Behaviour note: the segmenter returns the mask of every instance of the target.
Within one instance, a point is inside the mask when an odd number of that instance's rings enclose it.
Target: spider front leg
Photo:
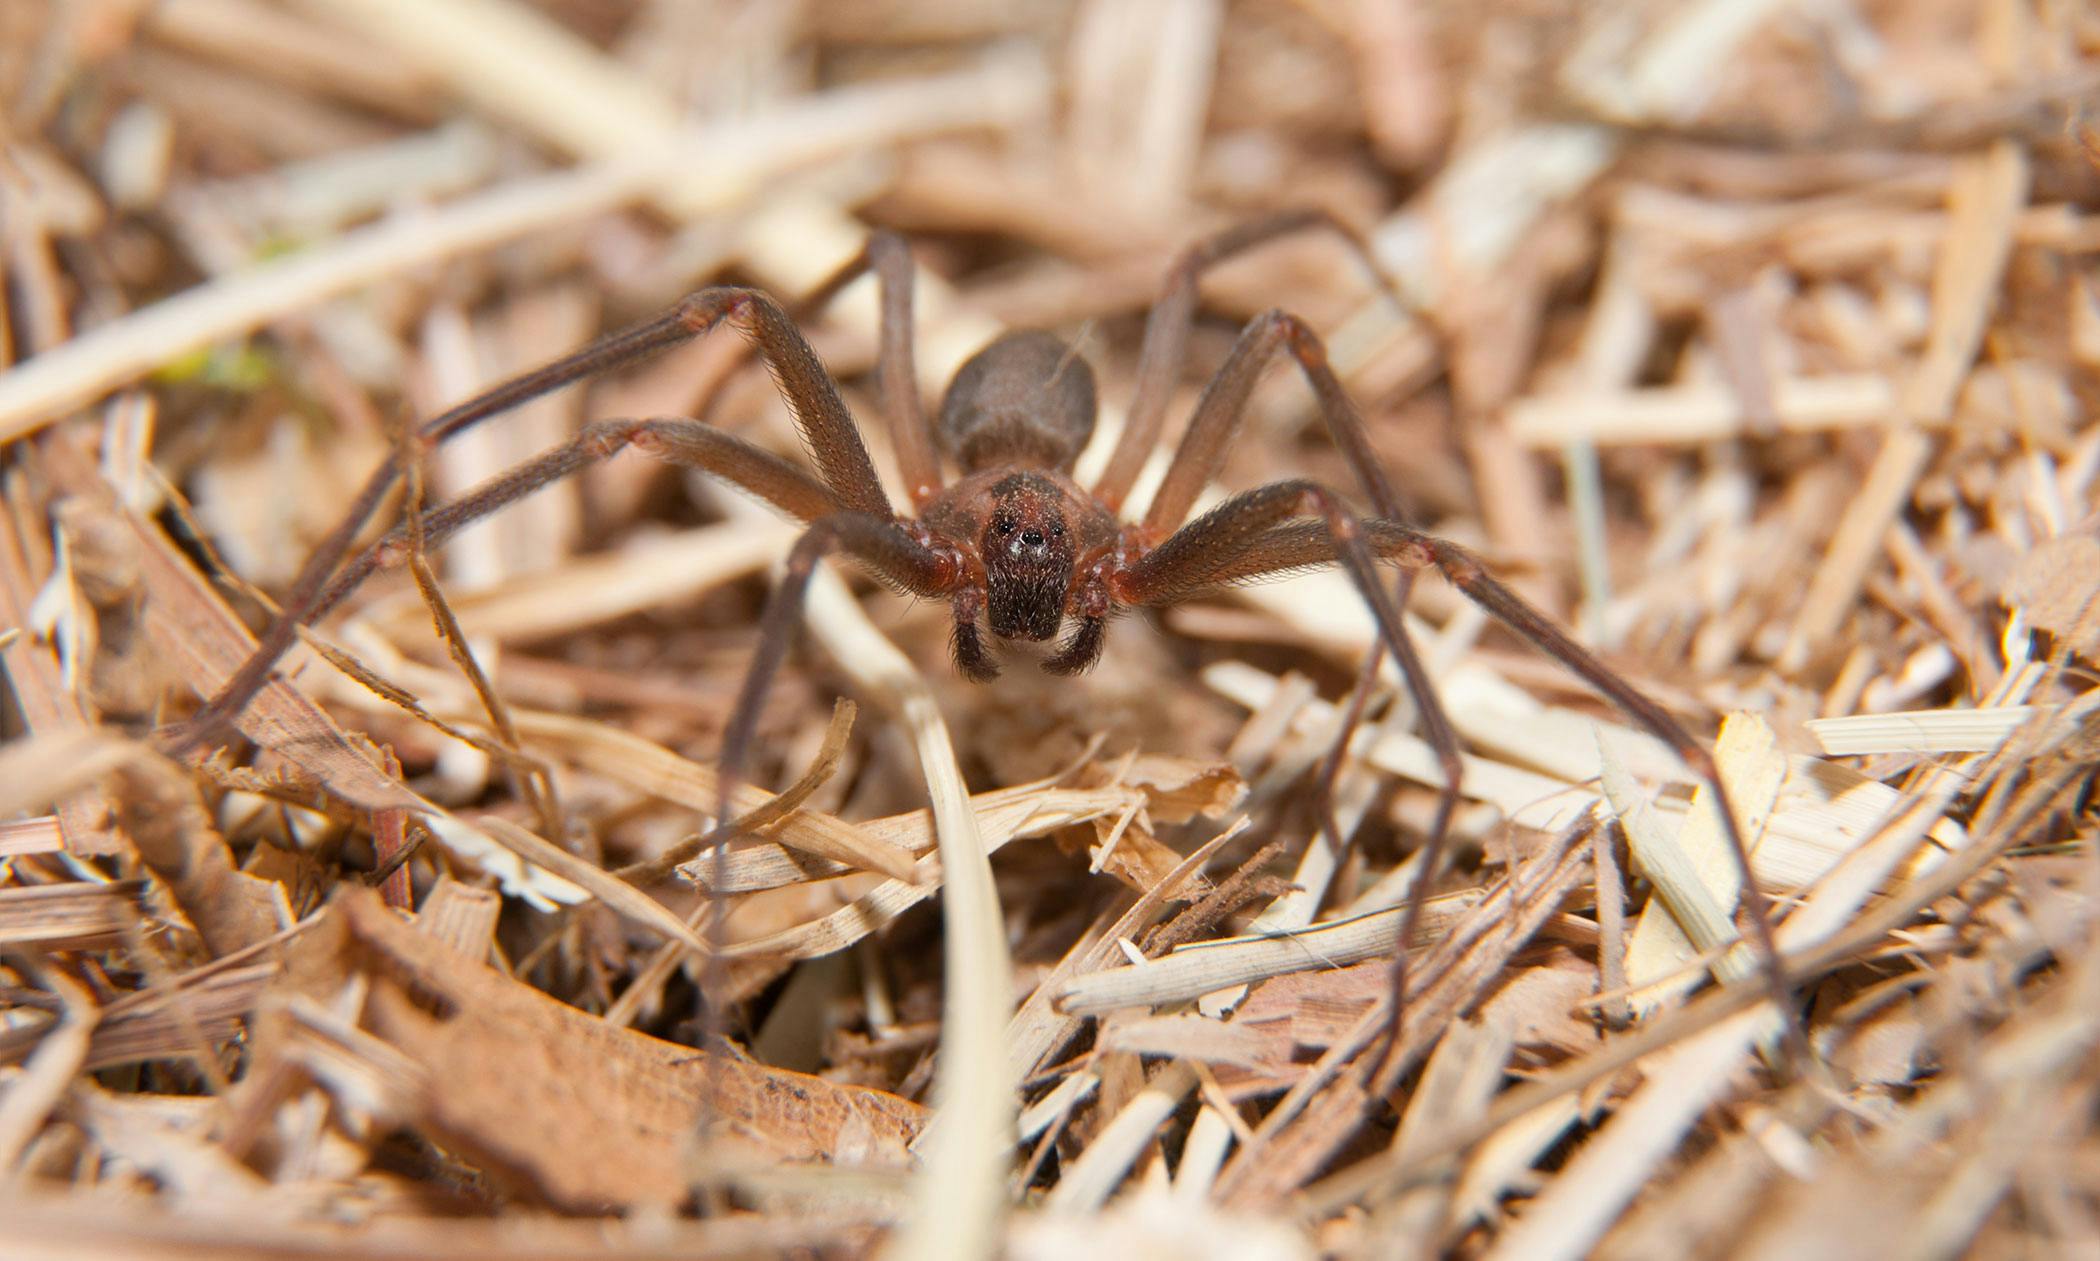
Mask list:
[[[719,819],[728,820],[731,795],[742,774],[763,700],[785,656],[801,612],[809,579],[817,563],[832,551],[843,551],[866,564],[893,586],[923,598],[952,596],[964,582],[965,566],[960,554],[934,544],[921,529],[895,518],[847,511],[816,520],[795,544],[761,614],[758,645],[725,728],[719,760]]]
[[[1771,998],[1785,1019],[1790,1053],[1801,1058],[1812,1054],[1792,999],[1792,987],[1771,926],[1771,904],[1758,886],[1751,865],[1750,849],[1712,755],[1657,704],[1504,584],[1495,579],[1475,557],[1450,542],[1390,522],[1387,544],[1396,556],[1413,552],[1417,566],[1425,561],[1440,571],[1457,589],[1537,649],[1562,664],[1649,733],[1669,745],[1707,789],[1737,868],[1742,908],[1749,935],[1760,953]]]
[[[1144,525],[1155,532],[1181,524],[1204,486],[1217,474],[1262,372],[1279,352],[1290,353],[1312,389],[1326,427],[1382,519],[1397,520],[1403,516],[1397,495],[1372,450],[1362,418],[1329,365],[1323,343],[1305,322],[1285,311],[1271,309],[1248,324],[1226,360],[1204,390],[1184,437],[1148,510]],[[1462,772],[1458,741],[1418,653],[1396,616],[1377,643],[1392,652],[1422,719],[1424,735],[1438,760],[1445,781],[1424,849],[1423,881],[1433,878],[1457,802]],[[1389,605],[1403,608],[1411,588],[1412,574],[1404,574],[1396,581]],[[1337,744],[1347,743],[1360,706],[1351,705]],[[1341,761],[1330,759],[1321,783],[1324,800]],[[1207,562],[1191,555],[1180,577],[1191,580]],[[1209,561],[1220,561],[1232,554],[1232,548],[1221,548]],[[1375,613],[1383,599],[1365,592]]]
[[[1111,575],[1110,588],[1120,602],[1137,605],[1166,605],[1219,585],[1217,575],[1267,540],[1288,518],[1311,515],[1320,518],[1316,528],[1326,546],[1320,560],[1340,563],[1356,584],[1372,614],[1383,645],[1431,698],[1423,707],[1425,724],[1441,729],[1431,744],[1448,743],[1455,763],[1456,740],[1436,702],[1429,681],[1403,625],[1399,607],[1380,579],[1368,526],[1334,490],[1319,483],[1303,479],[1278,482],[1237,495],[1173,534],[1136,561],[1120,567]],[[1455,785],[1455,767],[1446,767]]]
[[[802,468],[738,437],[699,421],[680,418],[592,422],[569,442],[502,473],[424,515],[420,541],[432,551],[475,522],[631,447],[674,465],[709,473],[749,492],[799,520],[812,521],[840,511],[833,493]],[[373,574],[399,564],[409,541],[406,529],[397,528],[347,564],[313,603],[312,618],[323,617]]]
[[[1408,569],[1436,568],[1489,614],[1576,674],[1640,726],[1671,746],[1709,789],[1741,877],[1743,905],[1774,1001],[1787,1016],[1790,1040],[1798,1051],[1805,1048],[1786,973],[1772,936],[1767,903],[1751,875],[1748,845],[1710,755],[1664,711],[1486,571],[1462,549],[1402,524],[1396,498],[1370,447],[1361,418],[1333,373],[1317,335],[1293,315],[1273,310],[1252,321],[1204,394],[1174,461],[1148,513],[1147,523],[1159,529],[1180,519],[1219,466],[1261,370],[1272,356],[1286,350],[1302,369],[1337,445],[1365,486],[1382,520],[1367,523],[1377,553],[1400,560]],[[1284,553],[1291,547],[1329,547],[1317,532],[1285,525],[1266,538],[1248,533],[1207,560],[1190,555],[1178,577],[1197,586],[1235,572],[1240,579],[1296,567]],[[1381,635],[1398,658],[1424,716],[1425,733],[1445,765],[1447,782],[1439,805],[1437,827],[1425,849],[1423,880],[1431,879],[1457,789],[1457,741],[1406,639],[1388,633],[1381,618]],[[1335,539],[1323,559],[1342,562],[1367,592],[1378,584],[1360,577],[1356,549]],[[1422,901],[1413,897],[1402,932],[1411,932]]]

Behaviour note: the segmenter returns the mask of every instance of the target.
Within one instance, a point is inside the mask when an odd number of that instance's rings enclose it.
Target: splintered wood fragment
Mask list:
[[[380,1258],[441,1256],[470,1261],[689,1261],[697,1257],[774,1257],[851,1251],[867,1242],[866,1221],[849,1215],[817,1213],[739,1213],[701,1220],[662,1218],[626,1220],[517,1211],[479,1217],[455,1217],[411,1209],[376,1216],[351,1230],[330,1220],[320,1188],[309,1202],[252,1174],[257,1187],[241,1212],[226,1211],[223,1198],[205,1218],[179,1210],[159,1197],[137,1196],[117,1201],[88,1196],[11,1190],[0,1193],[0,1210],[14,1239],[36,1239],[47,1257],[123,1256],[136,1261],[177,1261],[200,1255],[235,1261],[296,1257],[311,1261],[376,1261]],[[224,1159],[212,1171],[237,1178],[247,1167]],[[195,1139],[192,1156],[224,1152]],[[195,1132],[202,1123],[191,1119],[177,1133]]]
[[[1659,898],[1644,910],[1629,941],[1626,964],[1629,981],[1636,985],[1678,974],[1686,962],[1737,938],[1734,915],[1741,889],[1740,870],[1724,834],[1708,791],[1702,786],[1675,837],[1656,825],[1637,794],[1625,801],[1631,787],[1609,759],[1607,751],[1606,789],[1625,820],[1633,861],[1654,884]],[[1746,843],[1755,856],[1788,768],[1769,726],[1756,715],[1734,713],[1724,723],[1714,756]],[[1714,966],[1722,980],[1740,979],[1757,965],[1743,947]],[[1667,995],[1637,994],[1636,1009],[1650,1012]]]
[[[1167,1015],[1112,1023],[1104,1028],[1100,1046],[1105,1050],[1145,1056],[1175,1058],[1213,1064],[1227,1064],[1262,1072],[1273,1072],[1289,1063],[1290,1044],[1266,1032],[1234,1022],[1229,1023],[1196,1015]]]
[[[500,0],[469,0],[434,7],[415,0],[316,0],[321,7],[362,30],[481,108],[580,158],[606,161],[665,146],[680,137],[686,108],[677,97],[546,15]],[[963,127],[1001,128],[1042,111],[1050,84],[1031,54],[1007,52],[960,73],[903,81],[882,92],[849,93],[835,104],[853,106],[854,150],[876,150],[914,133]],[[660,164],[648,195],[674,220],[689,220],[748,200],[779,167],[768,164],[749,169],[703,160]]]
[[[1160,1128],[1198,1084],[1194,1067],[1180,1060],[1165,1064],[1098,1134],[1064,1172],[1044,1203],[1046,1208],[1056,1212],[1081,1212],[1095,1210],[1104,1205]]]
[[[1974,360],[2003,279],[2017,214],[2027,194],[2028,171],[2022,150],[2011,140],[2000,140],[1982,155],[1964,161],[1949,191],[1951,221],[1934,271],[1931,327],[1926,355],[1901,402],[1904,418],[1921,424],[1950,419],[1956,398]],[[1831,642],[1881,550],[1886,530],[1907,502],[1933,451],[1932,441],[1908,424],[1888,434],[1859,496],[1848,507],[1822,564],[1818,568],[1778,663],[1783,672],[1798,673],[1826,643]]]
[[[46,443],[55,482],[71,494],[103,498],[136,539],[147,634],[152,650],[200,695],[214,694],[251,654],[255,641],[248,629],[158,527],[113,504],[109,490],[85,455],[65,442]],[[364,810],[401,806],[422,814],[431,808],[368,761],[319,707],[281,679],[272,679],[234,721],[237,728],[256,743],[293,761],[334,795]]]
[[[47,814],[33,818],[0,822],[0,858],[43,853],[57,853],[65,848],[59,816]]]
[[[977,794],[970,802],[989,851],[1016,839],[1045,835],[1063,827],[1116,815],[1145,801],[1143,793],[1131,788],[1066,788],[1042,782]],[[806,809],[789,817],[773,833],[775,839],[743,843],[734,847],[719,868],[713,855],[703,855],[680,866],[679,875],[699,887],[722,893],[746,893],[834,877],[868,868],[806,857],[809,845],[791,839],[789,834],[810,820],[831,818]],[[930,811],[918,810],[850,826],[874,843],[889,846],[906,855],[929,855],[935,846]],[[924,868],[915,866],[900,883],[912,887],[924,879]]]
[[[48,950],[97,948],[109,945],[140,918],[138,899],[144,886],[140,880],[109,883],[72,883],[0,889],[0,947],[30,946]]]
[[[53,735],[24,737],[0,747],[0,814],[50,809],[56,800],[88,797],[83,791],[142,752],[137,745],[103,727],[66,728]],[[57,827],[59,844],[51,848],[64,849],[64,813],[55,817],[47,815],[43,824],[31,819],[26,837],[49,836],[48,828]]]
[[[372,813],[371,826],[375,870],[387,873],[380,884],[382,895],[389,906],[401,910],[412,910],[414,905],[413,885],[409,864],[413,854],[406,832],[407,816],[405,811],[394,807]],[[399,773],[398,761],[388,768],[395,773]]]
[[[531,865],[553,873],[576,884],[623,918],[670,939],[705,957],[710,947],[668,908],[611,873],[504,818],[492,815],[476,820],[482,830]]]
[[[1534,1184],[1538,1162],[1583,1118],[1583,1101],[1572,1092],[1559,1097],[1501,1126],[1474,1148],[1453,1194],[1451,1213],[1456,1221],[1472,1223],[1494,1221],[1501,1199],[1513,1190],[1522,1190]]]
[[[1232,1122],[1228,1121],[1222,1108],[1206,1103],[1198,1111],[1184,1142],[1182,1156],[1174,1171],[1173,1193],[1176,1204],[1201,1210],[1209,1205],[1209,1192],[1235,1138]]]
[[[399,809],[429,821],[433,835],[476,870],[498,875],[507,891],[543,907],[582,899],[577,885],[520,862],[481,831],[460,822],[383,772],[315,702],[280,678],[271,679],[233,721],[242,734],[300,768],[330,794],[364,811]],[[91,461],[67,441],[48,440],[42,445],[55,483],[70,494],[94,500],[131,534],[135,543],[147,643],[173,676],[187,680],[200,696],[215,693],[251,655],[256,641],[241,620],[159,527],[118,504]]]
[[[1272,977],[1253,989],[1233,1013],[1234,1023],[1274,1031],[1298,1051],[1323,1051],[1348,1037],[1372,1007],[1387,997],[1392,987],[1390,960],[1381,958],[1332,970],[1307,971]]]
[[[1533,447],[1553,447],[1578,439],[1603,444],[1704,443],[1755,434],[1739,391],[1725,383],[1713,382],[1618,390],[1593,390],[1528,397],[1512,403],[1508,411],[1510,431],[1520,442]],[[1889,378],[1876,374],[1781,378],[1770,383],[1770,421],[1779,431],[1803,433],[1887,425],[1895,414],[1897,393]]]
[[[1513,822],[1540,829],[1562,826],[1589,808],[1596,795],[1593,790],[1550,775],[1543,775],[1494,759],[1461,753],[1463,776],[1459,791],[1463,799],[1489,802]],[[1435,788],[1445,783],[1441,765],[1425,739],[1399,732],[1387,732],[1373,739],[1363,732],[1356,738],[1369,744],[1358,755],[1377,769]],[[1202,679],[1213,690],[1250,709],[1257,710],[1268,703],[1278,684],[1276,677],[1243,662],[1222,661],[1203,668]],[[1333,728],[1335,706],[1317,700],[1303,705],[1292,720],[1293,729],[1302,733]]]
[[[87,1060],[100,1010],[88,988],[58,968],[35,967],[28,970],[60,999],[61,1013],[52,1027],[36,1029],[40,1039],[21,1073],[11,1075],[6,1094],[0,1096],[0,1168],[14,1168],[25,1149],[66,1094]]]
[[[1695,1121],[1735,1078],[1749,1042],[1762,1025],[1776,1025],[1777,1015],[1752,1010],[1738,1015],[1656,1055],[1644,1064],[1645,1081],[1635,1095],[1586,1143],[1487,1254],[1499,1261],[1539,1258],[1568,1259],[1585,1256],[1628,1201],[1657,1176],[1658,1166],[1676,1150]]]
[[[1901,799],[1897,791],[1843,764],[1804,755],[1792,759],[1787,787],[1753,858],[1761,886],[1777,891],[1797,890],[1822,875],[1869,836]],[[1575,767],[1567,733],[1586,726],[1607,741],[1613,757],[1630,773],[1679,779],[1685,774],[1673,755],[1656,762],[1650,754],[1657,743],[1643,733],[1569,711],[1540,707],[1537,713],[1510,725],[1489,722],[1507,688],[1487,688],[1482,675],[1460,669],[1446,678],[1448,693],[1473,697],[1467,717],[1453,720],[1476,743],[1506,742],[1503,735],[1522,731],[1533,756],[1557,745],[1556,767],[1570,775],[1586,773]],[[1494,804],[1516,823],[1544,827],[1588,807],[1596,798],[1592,789],[1485,758],[1466,755],[1462,796]],[[1386,735],[1361,754],[1371,765],[1433,788],[1442,784],[1441,772],[1426,743],[1412,736]],[[1275,691],[1276,678],[1243,663],[1222,661],[1204,669],[1205,683],[1239,703],[1257,708]],[[1647,803],[1667,829],[1678,827],[1691,808],[1687,798],[1667,793]],[[1946,848],[1959,848],[1966,840],[1960,825],[1942,817],[1932,824],[1932,837]],[[1332,706],[1317,701],[1306,704],[1296,723],[1307,728],[1331,718]],[[1598,758],[1594,743],[1588,756],[1593,766]]]
[[[1589,184],[1614,159],[1620,142],[1608,128],[1583,124],[1536,124],[1502,129],[1454,154],[1429,188],[1406,209],[1385,220],[1371,235],[1375,253],[1389,274],[1407,284],[1406,298],[1427,305],[1448,301],[1457,286],[1494,274],[1538,220],[1556,205]],[[1388,325],[1396,318],[1383,301],[1365,304],[1383,311]]]
[[[1515,1045],[1510,1022],[1491,1015],[1453,1021],[1430,1055],[1418,1089],[1413,1091],[1391,1145],[1396,1156],[1405,1160],[1434,1142],[1435,1136],[1476,1120],[1485,1113],[1505,1075]],[[1382,1206],[1378,1216],[1379,1234],[1397,1246],[1401,1239],[1434,1238],[1445,1220],[1459,1169],[1457,1160],[1445,1160],[1440,1176],[1414,1185],[1394,1203]]]
[[[768,518],[756,518],[729,525],[706,526],[632,544],[609,553],[567,559],[557,567],[515,576],[495,585],[451,597],[458,623],[470,638],[489,637],[505,644],[544,639],[642,611],[678,605],[706,591],[758,571],[786,550],[798,531],[792,524]],[[388,638],[400,643],[428,625],[428,614],[419,606],[403,602],[372,620]]]
[[[1078,1071],[1067,1075],[1051,1090],[1022,1113],[1017,1123],[1017,1138],[1024,1143],[1034,1140],[1066,1114],[1090,1097],[1100,1084],[1100,1076],[1088,1071]]]
[[[275,961],[257,963],[238,955],[183,976],[172,986],[136,992],[108,1005],[95,1029],[83,1067],[90,1070],[154,1059],[186,1057],[208,1049],[208,1042],[231,1037],[280,971]],[[31,1051],[44,1031],[41,1027],[22,1027],[0,1032],[0,1064],[15,1063]]]
[[[906,656],[877,629],[830,566],[820,565],[808,581],[806,616],[811,631],[871,702],[894,716],[912,742],[930,801],[945,892],[943,899],[942,1053],[936,1062],[932,1092],[939,1119],[928,1135],[913,1186],[912,1213],[885,1245],[885,1256],[963,1261],[992,1251],[1008,1206],[1006,1184],[1014,1123],[1018,1114],[1017,1081],[1007,1070],[1002,1035],[1013,1009],[1011,965],[999,896],[947,727],[926,681]]]
[[[396,216],[345,234],[330,242],[196,286],[79,335],[0,378],[0,442],[27,434],[100,394],[136,380],[164,364],[224,339],[243,336],[286,314],[307,308],[414,267],[481,249],[536,230],[622,205],[641,196],[657,175],[631,161],[517,181],[426,214]]]
[[[419,113],[438,110],[433,83],[401,60],[384,56],[374,44],[267,0],[172,0],[153,11],[152,34],[155,40],[265,76],[290,76],[380,109]]]
[[[1302,970],[1338,968],[1391,954],[1397,943],[1406,908],[1394,908],[1292,932],[1219,940],[1183,948],[1142,964],[1083,975],[1068,981],[1057,997],[1058,1010],[1070,1015],[1098,1015],[1121,1008],[1190,1000],[1213,991]],[[1482,896],[1472,891],[1431,898],[1425,904],[1410,949],[1421,950],[1441,939]]]
[[[608,155],[673,131],[681,119],[672,102],[646,77],[624,72],[614,60],[546,15],[497,0],[466,0],[434,8],[406,0],[320,0],[313,7],[349,25],[423,74],[471,98],[483,109],[580,155]]]
[[[1186,204],[1191,180],[1202,155],[1218,56],[1218,39],[1225,6],[1217,0],[1171,0],[1165,4],[1138,6],[1089,6],[1085,12],[1098,17],[1116,7],[1151,18],[1132,43],[1144,64],[1135,75],[1120,76],[1137,91],[1133,110],[1116,110],[1106,121],[1110,131],[1105,148],[1123,158],[1121,169],[1109,175],[1119,200],[1169,214]],[[1073,135],[1079,149],[1090,147],[1075,129]]]
[[[2014,231],[2027,196],[2029,173],[2023,148],[2013,139],[2000,139],[1981,154],[1961,161],[1949,189],[1949,224],[1933,274],[1933,321],[1924,358],[1910,381],[1903,408],[1910,419],[1922,422],[1944,421],[1952,416],[1955,400],[1980,347],[2010,258]]]
[[[360,1025],[420,1065],[436,1088],[420,1098],[411,1125],[435,1141],[460,1152],[497,1180],[574,1211],[599,1212],[639,1205],[673,1206],[686,1196],[682,1156],[704,1113],[712,1119],[711,1138],[777,1161],[828,1161],[900,1169],[924,1114],[919,1107],[885,1092],[846,1086],[660,1040],[613,1026],[501,974],[406,923],[366,890],[344,895],[297,948],[290,976],[301,993],[333,996],[347,979],[364,975],[372,987]]]
[[[207,813],[196,782],[178,765],[155,754],[130,759],[116,774],[120,821],[145,863],[165,885],[214,956],[227,956],[271,939],[295,920],[283,885],[238,870],[226,843]]]
[[[1838,632],[1873,564],[1881,556],[1887,529],[1907,503],[1934,450],[1934,440],[1917,427],[1905,426],[1888,433],[1861,489],[1847,507],[1821,564],[1817,566],[1789,637],[1777,663],[1782,672],[1797,673],[1827,646],[1837,643]]]
[[[1687,123],[1711,96],[1724,68],[1739,55],[1742,45],[1786,6],[1778,0],[1693,0],[1661,12],[1622,22],[1599,21],[1586,26],[1586,38],[1577,44],[1560,76],[1562,85],[1615,122],[1669,125]]]
[[[1451,1020],[1504,981],[1513,956],[1552,920],[1588,870],[1586,841],[1593,820],[1586,820],[1555,837],[1543,851],[1528,857],[1514,881],[1502,879],[1447,933],[1446,940],[1426,957],[1438,967],[1410,967],[1408,1003],[1399,1046],[1384,1055],[1375,1085],[1383,1091],[1414,1067]],[[1363,1076],[1339,1070],[1378,1037],[1389,1022],[1390,1004],[1380,1003],[1364,1014],[1348,1037],[1328,1050],[1313,1070],[1300,1079],[1222,1174],[1217,1197],[1228,1205],[1275,1207],[1295,1196],[1358,1133],[1368,1100]]]
[[[2023,612],[2034,626],[2053,635],[2072,652],[2090,656],[2100,654],[2100,580],[2100,519],[2045,540],[2022,558],[2003,587],[2003,600]]]
[[[842,89],[717,126],[625,140],[610,155],[572,170],[519,179],[426,213],[395,216],[314,247],[192,288],[70,339],[0,377],[0,443],[31,433],[72,409],[184,355],[409,270],[623,206],[667,187],[667,172],[706,172],[705,181],[685,184],[690,209],[726,209],[752,198],[780,172],[900,136],[999,124],[1035,112],[1044,93],[1040,72],[993,56],[985,65],[928,80]],[[431,40],[449,66],[478,45]],[[409,10],[435,14],[448,6],[413,5]]]
[[[1157,886],[1143,893],[1124,913],[1100,932],[1085,935],[1070,948],[1017,1011],[1008,1028],[1006,1042],[1009,1068],[1018,1079],[1039,1070],[1047,1057],[1077,1033],[1083,1020],[1055,1010],[1057,994],[1069,978],[1107,965],[1120,956],[1121,943],[1158,921],[1170,899],[1189,899],[1189,888],[1220,850],[1243,831],[1249,820],[1244,815],[1195,850]]]
[[[1996,749],[2018,728],[2045,711],[2045,707],[2021,705],[1954,709],[1923,710],[1808,720],[1804,725],[1817,740],[1826,756],[1849,756],[1888,753],[1990,752]]]
[[[532,747],[558,750],[562,756],[619,782],[712,817],[721,806],[717,770],[606,724],[569,716],[520,710],[513,714],[520,733]],[[914,878],[911,852],[869,836],[863,828],[822,812],[804,810],[783,821],[770,836],[779,843],[847,869],[875,871],[906,882]],[[754,786],[740,785],[729,809],[738,816],[763,807],[774,796]],[[698,866],[712,866],[712,858]]]
[[[31,734],[52,738],[84,738],[91,726],[79,698],[66,686],[56,652],[24,632],[0,644],[0,669],[10,686],[23,723]],[[0,513],[0,625],[20,629],[31,625],[31,610],[38,584],[31,571],[29,542],[16,532],[21,520],[12,512]],[[121,852],[124,844],[110,831],[106,806],[91,793],[82,793],[44,806],[54,808],[63,846],[71,853],[89,855]]]
[[[485,962],[495,940],[495,932],[502,905],[501,897],[490,890],[463,884],[447,875],[441,875],[414,913],[417,930],[430,934],[467,958]]]

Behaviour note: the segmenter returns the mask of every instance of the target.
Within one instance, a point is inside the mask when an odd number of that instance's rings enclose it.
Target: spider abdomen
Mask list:
[[[942,401],[937,432],[938,444],[969,473],[993,467],[1033,467],[1069,473],[1093,431],[1098,407],[1094,379],[1088,363],[1055,335],[1037,330],[1004,334],[977,352],[957,371]]]

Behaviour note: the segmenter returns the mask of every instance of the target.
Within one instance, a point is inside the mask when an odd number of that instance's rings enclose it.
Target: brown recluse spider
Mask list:
[[[1341,237],[1384,285],[1365,243],[1325,213],[1282,213],[1208,238],[1180,255],[1147,322],[1128,422],[1095,486],[1081,488],[1072,471],[1097,419],[1094,377],[1085,360],[1049,332],[1009,332],[979,351],[956,372],[933,424],[923,410],[913,357],[911,256],[901,239],[879,231],[813,302],[873,271],[881,292],[878,383],[912,515],[894,512],[839,390],[785,310],[762,291],[737,287],[703,288],[664,314],[492,388],[423,424],[406,457],[397,455],[372,474],[345,520],[318,548],[250,659],[174,740],[189,748],[213,738],[256,694],[301,627],[325,614],[375,571],[401,562],[410,541],[399,528],[343,564],[353,542],[414,457],[517,404],[731,324],[763,356],[816,464],[816,474],[698,419],[664,418],[592,422],[572,440],[427,513],[422,545],[436,548],[466,525],[628,447],[719,477],[807,524],[762,612],[759,643],[723,735],[720,776],[724,800],[744,767],[761,702],[787,651],[811,570],[827,553],[844,552],[894,589],[950,604],[956,665],[970,680],[991,680],[999,667],[985,639],[1048,641],[1070,628],[1041,668],[1065,676],[1087,671],[1101,656],[1110,619],[1125,609],[1163,606],[1252,579],[1334,563],[1346,570],[1375,618],[1378,646],[1398,663],[1446,777],[1400,936],[1409,940],[1441,858],[1460,775],[1458,743],[1398,610],[1413,574],[1434,569],[1516,634],[1556,660],[1678,753],[1709,790],[1738,863],[1743,910],[1776,1001],[1797,1035],[1798,1022],[1742,836],[1711,757],[1673,718],[1453,544],[1410,527],[1317,335],[1297,317],[1275,309],[1252,320],[1206,388],[1143,520],[1125,524],[1118,515],[1162,429],[1167,401],[1180,374],[1201,273],[1217,262],[1287,234],[1322,228]],[[1302,478],[1238,493],[1191,522],[1186,517],[1223,462],[1260,374],[1279,353],[1298,364],[1333,439],[1377,513],[1363,517],[1333,488]],[[1406,985],[1405,950],[1398,952],[1387,1052],[1395,1051]],[[1394,589],[1379,581],[1381,561],[1402,570]],[[944,455],[961,475],[944,479]]]

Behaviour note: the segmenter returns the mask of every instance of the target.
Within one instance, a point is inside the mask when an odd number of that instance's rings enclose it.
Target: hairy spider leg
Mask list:
[[[419,429],[409,454],[392,454],[370,476],[342,522],[320,544],[300,572],[285,605],[243,665],[188,723],[172,732],[168,744],[180,754],[214,739],[254,697],[303,627],[324,611],[324,595],[338,601],[346,588],[333,580],[355,541],[404,472],[404,461],[421,457],[460,432],[544,394],[654,354],[707,333],[727,319],[758,348],[768,362],[815,458],[823,481],[841,508],[888,516],[889,508],[865,449],[835,386],[798,330],[771,297],[747,288],[719,287],[698,291],[661,315],[501,383],[437,415]]]
[[[1175,457],[1148,510],[1144,525],[1152,531],[1171,529],[1184,519],[1204,486],[1217,475],[1232,437],[1240,429],[1255,384],[1276,354],[1288,353],[1308,382],[1332,438],[1384,519],[1401,515],[1397,495],[1372,451],[1362,417],[1333,372],[1320,339],[1301,319],[1282,310],[1270,310],[1250,322],[1201,397]],[[1424,736],[1438,762],[1442,777],[1436,809],[1403,917],[1403,942],[1414,928],[1443,861],[1464,775],[1459,740],[1399,612],[1411,590],[1412,576],[1404,575],[1388,593],[1372,565],[1356,563],[1345,548],[1339,556],[1377,619],[1380,634],[1362,670],[1365,684],[1373,675],[1380,649],[1391,652],[1421,717]],[[1332,812],[1334,783],[1363,704],[1361,687],[1346,708],[1334,751],[1323,761],[1316,797],[1322,830],[1337,854],[1344,844]],[[1396,952],[1392,1028],[1398,1030],[1406,989],[1406,951]],[[1223,554],[1256,541],[1245,534],[1218,550]],[[1192,552],[1182,562],[1186,571],[1202,564]],[[1180,537],[1178,533],[1160,546],[1163,552]]]

